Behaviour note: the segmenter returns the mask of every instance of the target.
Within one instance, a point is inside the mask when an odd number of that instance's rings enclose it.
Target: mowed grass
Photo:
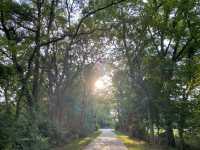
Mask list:
[[[131,138],[128,136],[120,132],[116,131],[115,132],[116,134],[119,139],[125,144],[128,149],[129,150],[172,150],[174,149],[166,148],[165,148],[159,145],[152,145],[147,143],[147,142],[139,140],[132,138]]]
[[[97,131],[93,133],[84,138],[80,138],[72,141],[68,144],[64,146],[62,148],[56,149],[59,150],[83,150],[83,148],[89,144],[91,142],[97,137],[100,135],[100,131]]]

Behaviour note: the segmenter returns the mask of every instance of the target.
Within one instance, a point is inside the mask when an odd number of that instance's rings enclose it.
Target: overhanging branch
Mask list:
[[[61,40],[65,39],[65,37],[70,36],[72,36],[72,40],[73,39],[77,36],[79,31],[82,24],[86,19],[92,15],[97,13],[98,12],[110,7],[118,4],[127,0],[118,0],[120,1],[113,2],[103,7],[101,7],[88,13],[80,19],[79,23],[78,24],[74,34],[70,34],[67,32],[60,36],[61,37],[54,38],[46,42],[40,44],[42,45],[39,46],[44,46],[49,44],[57,42]]]

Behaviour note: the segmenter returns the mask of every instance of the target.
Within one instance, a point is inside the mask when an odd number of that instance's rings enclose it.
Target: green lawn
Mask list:
[[[81,138],[71,141],[70,144],[68,144],[62,147],[63,148],[59,148],[56,150],[81,150],[93,140],[98,136],[99,136],[100,132],[101,131],[97,131],[93,133],[84,138]]]
[[[120,132],[116,131],[114,132],[116,133],[118,138],[127,146],[128,150],[171,150],[173,149],[165,148],[164,148],[158,145],[151,145],[144,141],[139,140],[132,138],[131,138],[128,136]]]

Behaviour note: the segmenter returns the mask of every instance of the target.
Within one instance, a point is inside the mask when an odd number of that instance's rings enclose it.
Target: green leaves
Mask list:
[[[5,124],[17,123],[8,127],[8,134],[0,127],[0,131],[6,138],[10,137],[8,143],[0,143],[8,148],[15,146],[11,149],[27,149],[30,144],[33,149],[48,149],[48,139],[67,136],[67,140],[71,138],[71,134],[85,135],[95,129],[97,123],[103,126],[112,124],[112,114],[116,115],[119,127],[139,137],[155,137],[153,132],[156,127],[169,135],[168,139],[173,140],[172,129],[196,131],[198,123],[194,123],[199,119],[199,101],[200,69],[199,65],[200,31],[199,2],[195,0],[130,0],[126,1],[90,0],[76,1],[38,0],[28,1],[21,3],[9,0],[3,0],[0,5],[0,96],[5,97],[5,102],[0,102],[0,106],[6,113],[8,109],[12,114],[16,113],[16,120],[5,119]],[[99,75],[95,70],[96,64],[101,70],[108,69],[113,79],[113,87],[106,89],[106,93],[94,94],[94,83]],[[60,131],[51,132],[48,125],[47,119]],[[4,114],[0,114],[0,118],[6,118]],[[8,113],[8,118],[15,116]],[[16,143],[22,147],[19,148],[13,143]],[[14,127],[16,134],[12,133]],[[192,123],[192,129],[188,126]],[[4,124],[4,119],[0,123]]]

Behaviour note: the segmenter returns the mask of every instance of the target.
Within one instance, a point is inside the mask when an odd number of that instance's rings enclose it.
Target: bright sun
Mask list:
[[[95,83],[95,89],[100,90],[104,89],[108,87],[112,84],[111,81],[111,77],[106,75],[104,76],[99,78]]]
[[[95,84],[96,89],[103,89],[104,87],[104,82],[100,79],[96,81]]]

